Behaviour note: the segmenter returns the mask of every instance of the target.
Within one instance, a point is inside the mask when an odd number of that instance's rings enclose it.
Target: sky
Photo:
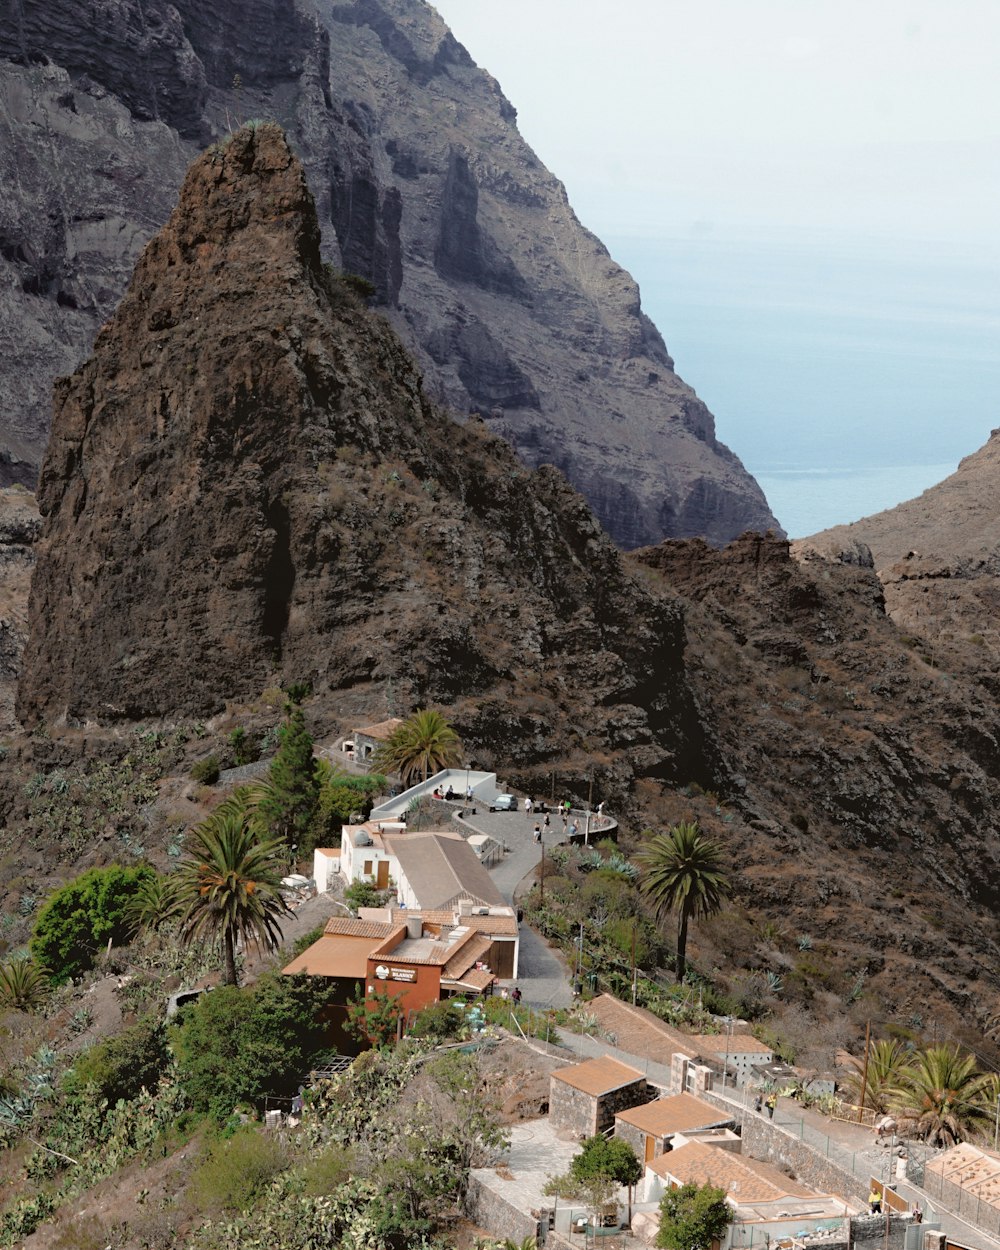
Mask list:
[[[940,479],[1000,425],[1000,0],[482,0],[431,0],[454,34],[496,79],[518,111],[519,130],[549,169],[564,182],[576,213],[639,282],[645,308],[659,327],[682,375],[713,409],[719,433],[762,482],[778,518],[793,532],[805,533],[890,506]],[[816,474],[829,466],[839,473],[871,468],[871,474],[821,482]]]

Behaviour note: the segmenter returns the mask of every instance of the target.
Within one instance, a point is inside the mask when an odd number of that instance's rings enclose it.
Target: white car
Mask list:
[[[496,796],[490,805],[490,812],[511,811],[517,811],[519,807],[517,798],[513,795],[509,794],[501,794]]]

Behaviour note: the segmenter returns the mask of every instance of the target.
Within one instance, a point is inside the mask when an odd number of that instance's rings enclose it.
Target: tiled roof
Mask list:
[[[362,735],[380,741],[388,741],[392,734],[404,722],[399,718],[391,718],[364,728],[360,728],[353,731],[355,735]]]
[[[490,971],[471,968],[460,976],[446,978],[456,985],[471,989],[478,992],[486,989],[495,979],[494,974]]]
[[[725,1189],[729,1200],[736,1205],[779,1200],[792,1197],[812,1197],[814,1192],[788,1177],[771,1165],[714,1146],[692,1141],[647,1163],[647,1169],[661,1176],[669,1176],[680,1183],[711,1184]]]
[[[384,836],[385,847],[398,861],[400,873],[406,878],[421,909],[445,910],[457,905],[461,899],[469,899],[476,905],[501,906],[506,904],[494,882],[473,851],[460,835],[445,833],[403,833]]]
[[[304,973],[319,976],[365,979],[367,972],[367,961],[372,951],[380,945],[380,937],[353,935],[331,935],[325,934],[283,969],[285,974]]]
[[[733,1118],[706,1102],[690,1094],[678,1094],[618,1113],[615,1120],[621,1120],[647,1133],[658,1136],[719,1126],[731,1123]]]
[[[342,935],[346,936],[384,939],[401,929],[405,930],[405,926],[398,924],[389,924],[344,917],[332,917],[326,923],[323,934],[330,935]]]
[[[341,848],[316,848],[315,853],[330,858],[340,858],[341,854]]]
[[[602,1029],[614,1035],[617,1047],[623,1051],[669,1065],[672,1055],[677,1052],[694,1059],[696,1052],[692,1044],[693,1039],[673,1028],[645,1009],[632,1006],[604,993],[588,1003],[588,1012],[596,1016]]]
[[[473,967],[475,963],[483,960],[485,955],[490,951],[492,944],[488,937],[472,935],[471,939],[462,943],[460,948],[449,958],[444,968],[444,974],[450,977],[458,975]]]
[[[731,1056],[743,1053],[773,1054],[772,1048],[750,1035],[743,1033],[728,1035],[724,1032],[719,1034],[703,1035],[692,1035],[685,1040],[699,1052],[723,1056],[727,1053]]]
[[[637,1081],[645,1079],[643,1073],[608,1056],[598,1059],[589,1060],[552,1072],[552,1077],[584,1092],[595,1096],[612,1091]]]
[[[457,923],[477,931],[497,936],[517,936],[519,930],[515,914],[495,915],[484,916],[472,914],[459,916]],[[419,914],[426,925],[447,928],[456,925],[456,909],[431,909],[409,910],[401,908],[393,908],[392,915],[394,922],[404,922],[407,917]]]

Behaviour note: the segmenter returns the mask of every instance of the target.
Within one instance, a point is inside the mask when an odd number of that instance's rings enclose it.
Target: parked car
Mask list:
[[[517,811],[519,806],[516,796],[509,794],[501,794],[496,796],[490,806],[490,812],[511,811]]]

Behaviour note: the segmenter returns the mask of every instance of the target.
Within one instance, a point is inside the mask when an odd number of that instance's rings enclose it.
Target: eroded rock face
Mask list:
[[[458,427],[427,403],[418,374],[386,321],[366,309],[321,263],[319,227],[303,171],[276,126],[243,130],[193,165],[169,224],[146,248],[118,313],[98,337],[92,359],[57,387],[53,431],[37,494],[45,525],[31,597],[31,629],[18,705],[26,722],[109,722],[210,714],[229,700],[252,698],[275,680],[309,680],[326,695],[395,683],[400,697],[470,708],[469,736],[481,753],[528,761],[583,732],[628,758],[629,771],[659,776],[703,768],[704,750],[694,718],[675,715],[689,703],[682,678],[683,616],[670,597],[653,596],[623,570],[621,558],[581,500],[551,468],[529,473],[480,421]],[[585,726],[574,726],[581,691],[591,711]]]
[[[3,392],[0,481],[32,482],[46,439],[51,379],[75,368],[114,309],[142,245],[166,219],[185,169],[201,145],[253,116],[278,118],[304,162],[319,211],[322,255],[336,267],[365,277],[426,375],[428,392],[461,418],[476,411],[533,466],[552,462],[582,491],[618,544],[630,548],[671,534],[724,542],[745,530],[778,527],[761,492],[735,456],[716,439],[712,415],[675,373],[661,336],[642,311],[637,286],[574,216],[561,184],[543,168],[517,132],[514,110],[492,78],[476,67],[425,0],[362,0],[320,6],[309,0],[179,0],[87,0],[86,21],[68,0],[20,0],[17,20],[0,30],[0,103],[11,122],[0,153],[0,327],[13,349],[0,359]]]

